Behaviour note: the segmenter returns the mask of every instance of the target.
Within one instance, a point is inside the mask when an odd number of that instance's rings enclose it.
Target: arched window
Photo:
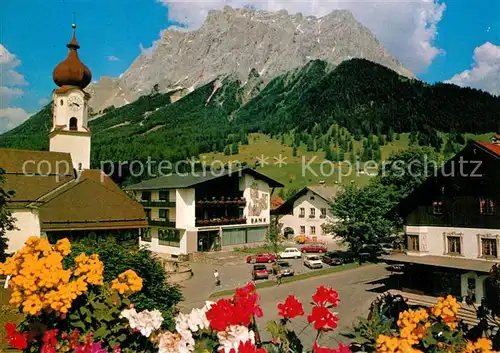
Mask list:
[[[77,123],[77,118],[73,117],[71,119],[70,117],[69,125],[69,129],[74,131],[78,130]]]
[[[82,169],[82,163],[78,163],[78,170],[81,171]]]
[[[64,103],[62,99],[60,101],[60,105],[63,106],[63,102]]]

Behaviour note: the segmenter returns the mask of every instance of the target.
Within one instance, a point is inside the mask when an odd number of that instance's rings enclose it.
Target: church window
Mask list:
[[[60,105],[63,106],[64,104],[63,100],[61,98],[60,103]]]
[[[77,123],[77,119],[78,118],[72,117],[69,122],[69,129],[73,131],[74,131],[78,130]]]

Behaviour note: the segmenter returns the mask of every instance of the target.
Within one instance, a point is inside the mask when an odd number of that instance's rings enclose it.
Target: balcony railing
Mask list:
[[[196,227],[216,226],[231,225],[240,224],[246,224],[247,222],[246,218],[219,218],[221,219],[203,220],[197,220],[196,222]]]
[[[175,221],[173,221],[162,219],[149,219],[149,225],[153,226],[162,227],[175,227]]]
[[[164,201],[160,200],[150,201],[146,201],[142,200],[141,203],[143,206],[144,207],[175,207],[176,205],[176,203],[172,201]]]
[[[215,198],[211,199],[197,200],[196,205],[200,207],[229,206],[235,206],[239,207],[242,206],[246,206],[247,202],[245,198],[222,198],[216,199]]]

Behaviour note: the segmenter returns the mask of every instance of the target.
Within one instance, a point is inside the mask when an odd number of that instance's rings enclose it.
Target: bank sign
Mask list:
[[[253,224],[264,224],[268,223],[268,219],[265,217],[249,217],[250,223]]]

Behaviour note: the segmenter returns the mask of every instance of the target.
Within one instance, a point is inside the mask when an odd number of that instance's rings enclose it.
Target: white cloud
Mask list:
[[[484,90],[496,95],[500,95],[500,46],[497,46],[489,42],[487,42],[482,45],[475,48],[473,56],[473,63],[470,69],[464,71],[454,76],[446,82],[449,83],[453,83],[457,85],[471,87]]]
[[[21,61],[13,54],[8,51],[6,47],[0,44],[0,72],[2,76],[2,85],[11,86],[23,85],[27,85],[27,81],[25,79],[23,75],[14,70],[17,67],[21,64]]]
[[[12,99],[22,96],[24,94],[23,90],[14,87],[12,88],[4,86],[0,86],[0,104],[5,105]]]
[[[118,57],[111,55],[109,56],[107,56],[108,61],[119,61],[120,59]]]
[[[6,132],[6,131],[10,130],[19,125],[27,119],[31,115],[25,111],[21,108],[0,108],[0,133]]]
[[[437,27],[446,8],[445,4],[436,0],[410,0],[406,1],[388,0],[261,0],[156,0],[168,6],[170,18],[177,21],[188,25],[189,29],[195,29],[202,25],[210,9],[221,9],[226,5],[237,7],[252,6],[257,9],[272,11],[285,9],[290,13],[300,12],[305,15],[324,16],[336,9],[347,9],[351,11],[357,20],[370,29],[389,52],[402,62],[405,67],[414,72],[422,72],[430,65],[435,57],[443,52],[433,44],[438,32]]]

